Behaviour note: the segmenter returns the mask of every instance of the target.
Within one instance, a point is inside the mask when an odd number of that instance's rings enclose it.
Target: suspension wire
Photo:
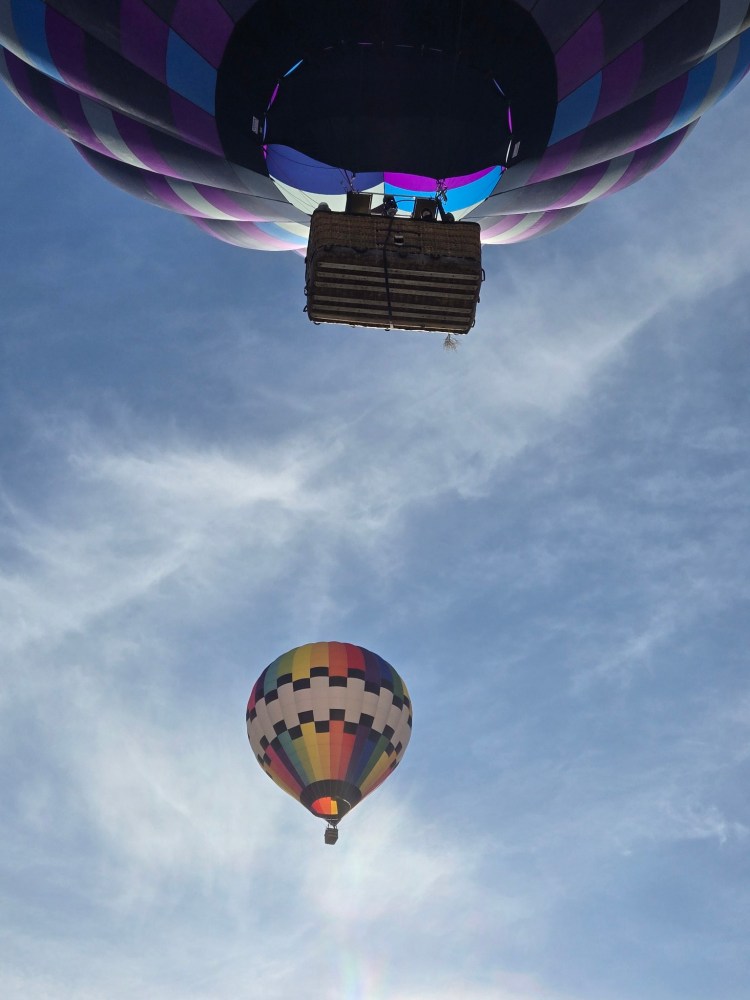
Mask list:
[[[383,246],[383,261],[384,275],[388,315],[390,329],[394,329],[393,319],[391,293],[387,253],[395,215],[391,215],[388,228]]]
[[[346,193],[355,192],[354,181],[355,173],[344,168],[339,168],[339,171],[343,179],[346,186]]]

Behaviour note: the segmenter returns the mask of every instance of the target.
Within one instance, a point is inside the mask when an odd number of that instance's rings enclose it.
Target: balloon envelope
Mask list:
[[[749,4],[735,0],[516,0],[362,0],[151,0],[0,0],[0,76],[30,109],[67,135],[97,171],[130,193],[185,216],[216,237],[250,249],[301,250],[307,245],[309,215],[321,201],[342,209],[348,189],[395,195],[401,211],[409,215],[415,195],[434,194],[439,180],[453,216],[479,222],[484,243],[506,243],[528,239],[563,223],[592,201],[630,185],[663,162],[678,147],[699,117],[739,81],[750,65]]]
[[[411,735],[412,721],[411,702],[405,684],[394,668],[378,655],[360,646],[337,642],[317,642],[294,648],[274,660],[263,672],[252,689],[246,712],[248,737],[260,766],[282,789],[302,803],[309,811],[333,825],[388,777],[402,759]]]

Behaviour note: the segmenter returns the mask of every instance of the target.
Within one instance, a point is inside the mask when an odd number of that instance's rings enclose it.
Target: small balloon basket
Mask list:
[[[312,214],[306,261],[306,311],[311,322],[380,328],[465,334],[473,327],[483,274],[481,259],[480,226],[475,223],[332,211],[322,207]]]

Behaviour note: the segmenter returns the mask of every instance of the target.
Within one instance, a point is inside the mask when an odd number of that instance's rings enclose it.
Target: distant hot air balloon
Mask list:
[[[99,173],[133,194],[185,216],[216,237],[246,248],[303,251],[308,243],[310,216],[322,201],[338,213],[353,193],[374,197],[375,211],[423,220],[440,214],[475,222],[482,243],[515,243],[554,229],[592,201],[626,187],[653,170],[676,150],[700,116],[742,79],[750,63],[750,17],[747,0],[345,0],[0,0],[0,74],[24,104],[63,132]],[[395,226],[377,234],[380,256],[371,267],[384,271],[389,307],[403,277],[389,281],[387,249],[396,259],[409,255],[410,238]],[[450,296],[438,300],[427,282],[427,310],[436,317],[450,311]],[[416,257],[437,259],[452,252],[420,244]],[[374,280],[374,272],[359,278],[359,292]],[[367,264],[367,240],[355,248]],[[465,248],[452,249],[453,261],[466,256]]]
[[[278,657],[263,672],[253,687],[247,709],[247,730],[251,746],[261,767],[279,786],[327,824],[325,843],[336,843],[338,822],[391,774],[403,756],[411,736],[412,720],[411,702],[405,684],[393,667],[375,653],[356,645],[337,642],[318,642],[297,647]]]

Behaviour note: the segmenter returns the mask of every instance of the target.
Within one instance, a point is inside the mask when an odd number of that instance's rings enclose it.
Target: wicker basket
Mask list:
[[[337,213],[318,209],[312,216],[306,263],[307,314],[312,321],[371,327],[465,333],[473,326],[482,278],[480,228],[476,223],[443,223],[405,218]]]

